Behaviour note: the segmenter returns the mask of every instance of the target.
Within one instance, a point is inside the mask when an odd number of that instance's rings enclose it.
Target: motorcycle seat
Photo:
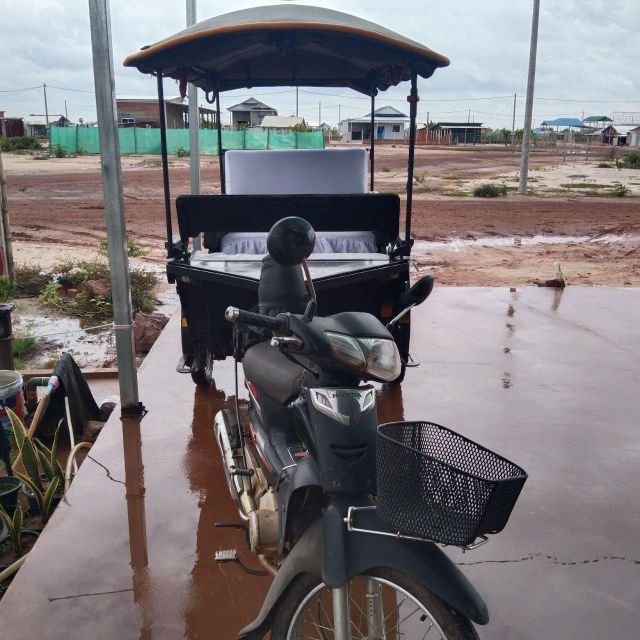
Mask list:
[[[305,368],[291,361],[276,348],[270,346],[268,342],[261,342],[249,348],[243,357],[243,366],[245,377],[249,380],[261,391],[280,404],[285,404],[291,400],[297,395],[307,380],[308,372]]]

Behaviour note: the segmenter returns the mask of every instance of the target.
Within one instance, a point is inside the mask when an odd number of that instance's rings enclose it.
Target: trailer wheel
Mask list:
[[[198,354],[197,359],[197,368],[190,373],[193,381],[196,385],[210,387],[216,385],[213,376],[213,362],[214,360],[212,355],[207,349],[202,353]]]

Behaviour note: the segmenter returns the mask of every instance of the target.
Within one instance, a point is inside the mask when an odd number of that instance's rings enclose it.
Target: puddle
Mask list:
[[[424,252],[444,249],[456,251],[462,251],[471,247],[496,247],[519,246],[529,246],[551,244],[574,244],[593,243],[614,244],[618,243],[623,244],[640,242],[640,235],[630,234],[606,234],[594,237],[586,235],[576,236],[544,235],[540,234],[532,237],[522,237],[516,236],[500,237],[494,236],[475,238],[452,238],[445,241],[434,241],[416,240],[414,244],[414,250]]]
[[[50,359],[57,352],[70,352],[81,367],[92,366],[101,366],[107,357],[115,353],[115,343],[112,331],[107,327],[87,331],[81,324],[80,319],[53,315],[44,316],[25,313],[21,313],[15,319],[13,326],[14,335],[25,336],[32,336],[37,338],[42,353],[34,359],[33,366]]]

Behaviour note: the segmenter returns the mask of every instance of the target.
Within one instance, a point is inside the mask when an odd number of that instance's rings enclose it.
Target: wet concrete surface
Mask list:
[[[413,316],[413,349],[423,366],[409,371],[402,387],[381,389],[378,401],[380,420],[427,418],[453,428],[522,465],[530,475],[507,529],[475,552],[447,551],[486,598],[492,622],[478,630],[482,640],[636,638],[640,627],[640,436],[638,430],[640,411],[640,289],[508,289],[440,288]],[[219,548],[238,548],[245,563],[256,566],[239,533],[213,528],[214,522],[235,519],[211,429],[214,414],[233,396],[233,363],[217,364],[218,391],[196,390],[189,377],[173,373],[179,350],[178,317],[174,317],[143,365],[140,375],[140,396],[149,412],[143,420],[122,423],[116,416],[108,423],[70,490],[0,605],[0,638],[187,639],[231,639],[255,615],[271,579],[246,575],[237,565],[215,565],[213,554]]]

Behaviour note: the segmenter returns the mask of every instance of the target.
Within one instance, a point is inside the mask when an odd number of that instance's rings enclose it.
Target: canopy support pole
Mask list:
[[[190,183],[191,181],[191,194],[196,195],[200,195],[200,152],[199,141],[200,115],[198,105],[198,88],[193,84],[189,82],[188,89],[189,136]],[[187,0],[186,5],[186,19],[187,27],[191,26],[196,23],[197,19],[196,12],[196,0]],[[201,235],[199,234],[193,241],[193,249],[198,251],[201,247]]]
[[[89,8],[96,105],[99,127],[100,150],[104,196],[104,211],[107,233],[109,266],[111,278],[113,317],[117,353],[119,386],[122,414],[142,414],[144,408],[139,401],[135,356],[135,350],[125,220],[120,148],[116,114],[115,86],[109,4],[108,0],[89,0]]]
[[[160,122],[160,135],[164,193],[167,240],[166,246],[167,250],[167,256],[169,259],[173,257],[173,240],[172,223],[171,202],[169,176],[166,129],[166,120],[164,96],[163,81],[163,75],[158,72],[157,81],[157,87]]]
[[[407,99],[410,104],[410,118],[409,139],[408,162],[408,169],[406,195],[406,209],[405,232],[404,255],[409,256],[411,251],[411,226],[412,204],[415,148],[416,138],[416,129],[417,107],[419,100],[417,88],[417,73],[413,69],[411,77],[411,87],[410,94]]]
[[[220,94],[218,90],[216,90],[215,95],[216,109],[217,131],[218,153],[219,164],[220,184],[221,194],[226,194],[226,185],[224,161],[224,152],[222,146],[222,128],[221,117],[220,98]]]
[[[370,191],[374,192],[374,182],[375,160],[375,135],[374,131],[375,125],[375,98],[377,91],[375,87],[373,87],[371,95],[371,129],[370,160]]]

